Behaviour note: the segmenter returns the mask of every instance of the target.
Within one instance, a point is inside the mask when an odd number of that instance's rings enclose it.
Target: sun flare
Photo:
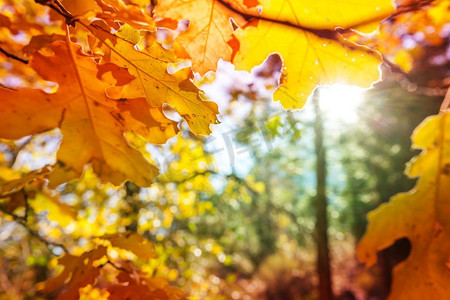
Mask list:
[[[322,110],[326,113],[327,119],[337,121],[342,121],[348,123],[353,123],[358,121],[358,107],[364,99],[364,96],[366,89],[355,86],[336,84],[338,85],[326,86],[320,88],[320,98]]]

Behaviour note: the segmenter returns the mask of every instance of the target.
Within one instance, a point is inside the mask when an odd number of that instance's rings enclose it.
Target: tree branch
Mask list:
[[[75,17],[62,5],[60,1],[56,0],[35,0],[36,3],[47,6],[54,10],[66,19],[66,24],[75,27],[75,23],[80,20]]]
[[[28,232],[30,235],[34,237],[41,242],[44,243],[51,253],[53,253],[52,251],[52,247],[60,247],[66,254],[69,253],[68,249],[63,245],[61,244],[49,241],[44,238],[35,231],[29,227],[28,226],[26,221],[27,217],[28,216],[22,217],[11,212],[6,209],[2,206],[0,206],[0,211],[12,217],[14,221],[18,223],[24,227]],[[28,211],[28,209],[25,210]]]
[[[8,52],[2,48],[0,46],[0,52],[4,54],[7,57],[18,61],[25,64],[28,64],[28,60],[23,59],[15,55]]]

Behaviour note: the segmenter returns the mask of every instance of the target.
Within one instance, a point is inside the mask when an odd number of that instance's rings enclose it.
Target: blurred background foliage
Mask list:
[[[72,253],[79,254],[92,248],[94,237],[125,231],[137,232],[155,243],[158,258],[139,264],[143,271],[162,275],[185,290],[195,299],[314,299],[317,295],[316,289],[314,225],[314,155],[312,144],[313,117],[308,108],[301,112],[284,112],[276,105],[254,96],[248,97],[248,89],[233,93],[230,105],[238,109],[250,102],[251,107],[239,121],[233,112],[222,121],[239,126],[224,140],[221,149],[211,149],[210,138],[198,137],[184,131],[163,147],[140,145],[160,160],[163,173],[150,188],[141,188],[129,182],[119,187],[101,183],[89,169],[80,180],[50,190],[32,185],[24,190],[28,199],[26,229],[5,211],[1,219],[0,252],[0,282],[4,299],[35,297],[34,284],[49,277],[56,266],[55,257],[63,253],[62,245]],[[340,121],[325,122],[326,145],[329,150],[328,207],[330,245],[335,293],[344,297],[383,299],[388,291],[390,271],[394,264],[407,256],[409,244],[402,242],[381,254],[381,263],[372,270],[366,270],[356,261],[354,249],[366,226],[365,214],[396,193],[409,190],[415,182],[399,172],[414,154],[410,149],[409,134],[424,118],[438,110],[439,100],[407,93],[395,82],[386,81],[368,92],[358,108],[359,121],[351,124]],[[2,181],[18,177],[23,173],[53,162],[52,150],[60,137],[56,131],[17,141],[2,141],[2,169],[12,167],[10,172],[2,172]],[[235,157],[231,167],[218,154]],[[24,215],[24,207],[13,209],[14,215]],[[35,236],[43,237],[44,242]]]

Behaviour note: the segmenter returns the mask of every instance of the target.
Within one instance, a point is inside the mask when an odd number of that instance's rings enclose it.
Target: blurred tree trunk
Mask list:
[[[323,143],[323,124],[322,115],[319,102],[319,89],[317,88],[313,95],[313,102],[315,114],[315,122],[314,126],[315,140],[316,168],[316,184],[317,190],[315,208],[316,206],[316,225],[315,229],[317,248],[317,270],[319,277],[319,300],[333,300],[329,252],[327,228],[328,228],[327,212],[326,186],[326,149]]]

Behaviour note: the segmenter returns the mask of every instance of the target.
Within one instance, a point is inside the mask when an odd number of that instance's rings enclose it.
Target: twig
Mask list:
[[[75,17],[64,7],[60,1],[56,0],[35,0],[36,3],[47,6],[54,10],[66,19],[66,24],[75,27],[75,23],[80,20]]]
[[[8,52],[2,48],[0,46],[0,52],[4,54],[6,57],[16,60],[25,64],[28,64],[28,60],[23,59],[15,55]]]
[[[112,266],[116,269],[123,272],[127,273],[131,273],[131,271],[126,269],[127,268],[124,268],[120,266],[119,266],[112,262],[108,255],[107,254],[108,261],[105,263],[98,266],[98,268],[102,268],[106,265],[108,264]]]
[[[12,217],[14,220],[16,222],[23,226],[28,232],[31,235],[46,245],[52,254],[53,253],[51,247],[60,247],[67,255],[69,252],[65,246],[61,244],[53,242],[47,240],[41,236],[35,231],[33,229],[29,228],[26,222],[27,217],[21,217],[11,212],[10,212],[2,206],[0,206],[0,211]]]

